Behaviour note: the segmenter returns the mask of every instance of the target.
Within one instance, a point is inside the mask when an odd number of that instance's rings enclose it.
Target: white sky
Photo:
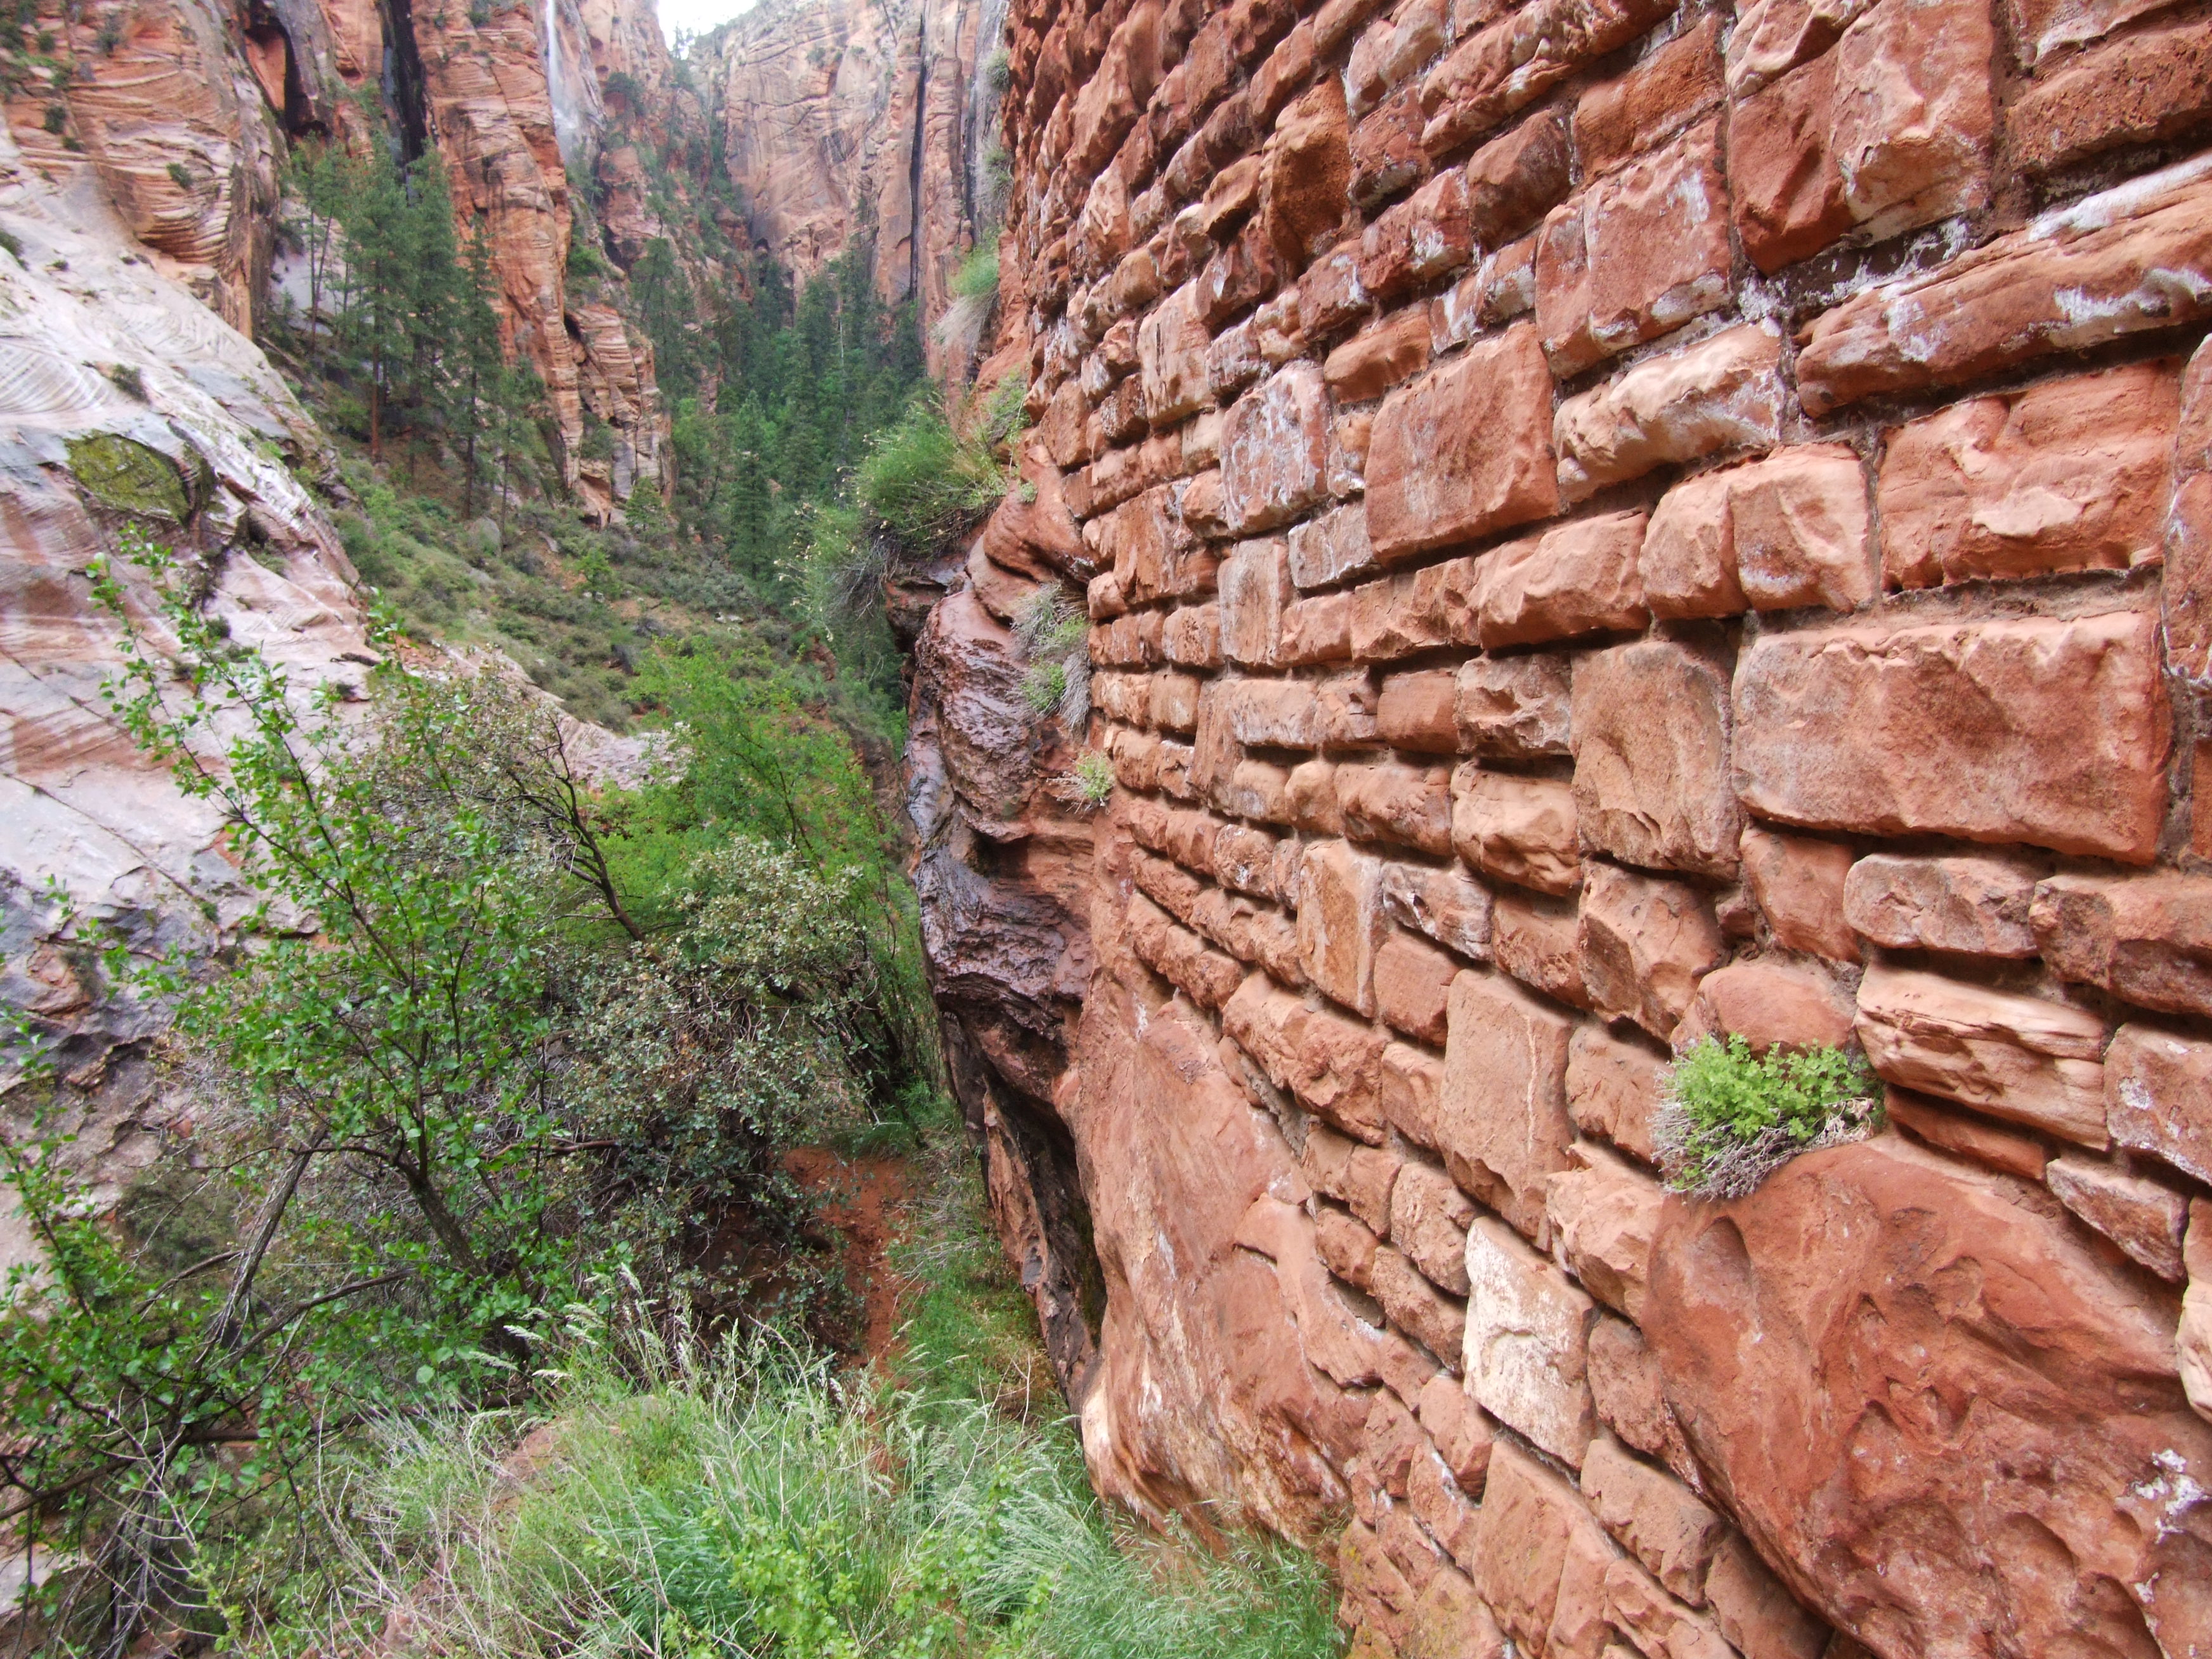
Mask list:
[[[672,40],[678,27],[701,33],[750,9],[756,0],[657,0],[657,10],[665,37]]]

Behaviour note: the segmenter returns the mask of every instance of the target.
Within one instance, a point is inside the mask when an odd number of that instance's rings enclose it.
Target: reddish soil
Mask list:
[[[793,1150],[785,1158],[786,1170],[818,1201],[817,1220],[841,1240],[848,1281],[863,1300],[860,1335],[860,1356],[871,1362],[885,1358],[895,1347],[900,1303],[907,1285],[892,1267],[889,1251],[897,1216],[911,1195],[911,1172],[902,1158],[869,1156],[850,1161],[828,1148],[804,1147]]]

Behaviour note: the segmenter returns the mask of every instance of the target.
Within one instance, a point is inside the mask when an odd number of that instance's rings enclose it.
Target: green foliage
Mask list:
[[[1110,799],[1116,780],[1110,759],[1103,750],[1085,750],[1069,771],[1053,780],[1054,792],[1058,798],[1082,811],[1096,811],[1104,806]]]
[[[455,1655],[578,1653],[911,1659],[982,1653],[1017,1659],[1322,1659],[1338,1651],[1327,1583],[1311,1559],[1289,1549],[1236,1542],[1219,1556],[1111,1519],[1089,1492],[1073,1425],[1047,1413],[1056,1403],[1020,1288],[986,1229],[973,1164],[955,1151],[902,1264],[925,1286],[908,1325],[902,1391],[883,1378],[845,1375],[758,1337],[705,1348],[680,1321],[634,1331],[624,1376],[607,1354],[578,1353],[567,1392],[519,1486],[501,1468],[518,1426],[503,1419],[449,1413],[392,1428],[341,1484],[352,1504],[334,1516],[329,1551],[348,1589],[265,1643],[348,1651],[404,1601],[411,1640],[423,1651]]]
[[[1675,1061],[1660,1124],[1662,1160],[1674,1189],[1729,1197],[1749,1191],[1773,1168],[1801,1151],[1861,1135],[1879,1121],[1878,1085],[1862,1057],[1832,1047],[1789,1052],[1778,1047],[1756,1056],[1742,1036],[1729,1036],[1724,1042],[1709,1036]]]
[[[1058,708],[1068,689],[1068,675],[1066,666],[1060,661],[1033,665],[1025,673],[1019,690],[1024,702],[1031,713],[1042,718],[1051,714]]]
[[[957,297],[970,299],[996,299],[1000,280],[999,252],[994,240],[977,244],[963,260],[949,283],[950,291]]]
[[[167,170],[169,178],[179,189],[188,191],[194,187],[194,180],[189,170],[180,163],[173,161],[167,165]]]
[[[954,430],[934,398],[926,395],[912,401],[897,422],[876,438],[859,471],[855,495],[864,514],[909,555],[925,555],[977,522],[995,506],[1007,489],[1007,472],[981,436],[963,436]]]

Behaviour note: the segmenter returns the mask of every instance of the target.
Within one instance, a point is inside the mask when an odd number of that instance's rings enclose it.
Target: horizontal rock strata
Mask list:
[[[2212,1651],[2212,799],[2199,787],[2212,623],[2212,173],[2203,12],[2154,0],[1670,4],[1668,0],[1109,0],[1012,9],[1005,131],[1016,175],[1004,257],[1023,303],[1000,336],[1036,417],[1021,468],[1052,526],[982,550],[1085,592],[1097,708],[1085,735],[1117,780],[1071,884],[1063,1071],[1036,1082],[1086,1194],[1103,1301],[1070,1385],[1099,1486],[1144,1510],[1237,1514],[1333,1550],[1360,1654],[1995,1656]],[[1863,1048],[1886,1091],[1884,1132],[1790,1163],[1751,1196],[1716,1205],[1662,1189],[1654,1127],[1671,1052],[1704,1035]],[[979,763],[964,810],[1000,818]]]

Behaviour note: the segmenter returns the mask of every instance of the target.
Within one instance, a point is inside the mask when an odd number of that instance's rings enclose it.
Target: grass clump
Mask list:
[[[1102,809],[1110,799],[1116,780],[1110,758],[1102,750],[1091,750],[1080,756],[1073,768],[1049,781],[1048,787],[1054,797],[1079,811],[1090,812]]]
[[[903,551],[930,552],[978,522],[998,503],[1008,487],[1006,471],[981,435],[969,439],[955,431],[932,396],[916,398],[896,422],[874,440],[857,473],[856,495],[865,517],[898,544]]]
[[[1755,1054],[1741,1035],[1723,1041],[1708,1036],[1677,1060],[1655,1128],[1661,1161],[1671,1188],[1711,1198],[1742,1197],[1756,1188],[1771,1171],[1800,1152],[1863,1138],[1879,1126],[1881,1115],[1874,1077],[1862,1057],[1832,1047]]]
[[[291,1625],[263,1632],[243,1650],[345,1651],[396,1624],[416,1655],[777,1656],[779,1659],[932,1659],[957,1654],[1049,1659],[1321,1659],[1337,1651],[1326,1580],[1313,1561],[1285,1548],[1247,1544],[1216,1557],[1115,1521],[1089,1492],[1073,1427],[1058,1415],[1024,1297],[983,1224],[981,1188],[972,1163],[947,1136],[933,1160],[939,1176],[899,1264],[920,1280],[894,1372],[846,1373],[758,1331],[707,1343],[681,1318],[636,1321],[580,1344],[551,1417],[535,1431],[511,1413],[450,1413],[388,1423],[371,1451],[324,1478],[322,1507],[331,1527],[330,1577],[343,1585]]]

